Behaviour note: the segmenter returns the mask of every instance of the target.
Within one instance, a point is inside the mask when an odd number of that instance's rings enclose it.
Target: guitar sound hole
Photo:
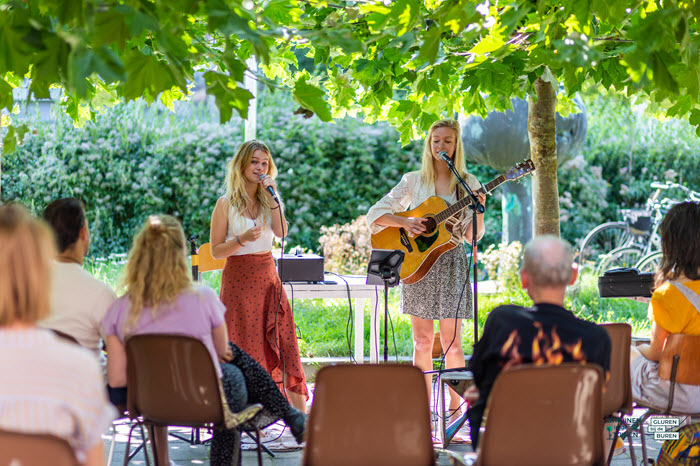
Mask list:
[[[429,235],[433,233],[437,227],[435,219],[432,217],[428,217],[426,221],[425,220],[424,225],[426,228],[426,232],[423,234],[428,235]]]

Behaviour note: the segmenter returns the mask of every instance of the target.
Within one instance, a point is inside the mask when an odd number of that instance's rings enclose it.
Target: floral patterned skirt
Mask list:
[[[430,320],[440,320],[450,318],[472,318],[472,291],[468,273],[467,258],[463,243],[441,255],[426,275],[419,281],[413,284],[401,284],[401,309],[402,313]]]

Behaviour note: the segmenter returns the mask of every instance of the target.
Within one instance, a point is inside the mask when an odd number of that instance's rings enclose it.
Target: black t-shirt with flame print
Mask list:
[[[480,392],[479,400],[470,406],[468,414],[473,447],[478,446],[478,434],[489,393],[498,374],[505,368],[527,363],[552,364],[580,361],[598,364],[604,369],[607,381],[609,374],[611,342],[606,330],[591,322],[575,317],[571,311],[553,304],[540,303],[528,308],[512,305],[499,306],[490,313],[486,321],[483,334],[476,345],[467,367],[474,375],[474,381]]]

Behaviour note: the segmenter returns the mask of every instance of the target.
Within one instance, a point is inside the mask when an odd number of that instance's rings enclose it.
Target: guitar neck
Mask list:
[[[457,214],[473,202],[472,201],[471,197],[467,196],[436,215],[435,218],[438,224],[442,223],[448,218]],[[479,190],[475,191],[475,195],[479,193],[479,192],[488,193],[508,180],[505,175],[501,175],[482,186]]]

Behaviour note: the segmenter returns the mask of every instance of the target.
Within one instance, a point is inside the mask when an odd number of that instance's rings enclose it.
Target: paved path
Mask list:
[[[302,449],[297,445],[290,432],[280,424],[272,426],[266,430],[263,440],[268,447],[274,451],[275,459],[263,453],[263,461],[265,465],[288,466],[300,466],[303,454]],[[172,463],[180,466],[191,465],[209,465],[209,450],[207,445],[191,445],[182,440],[171,438],[169,444],[170,455]],[[128,425],[124,424],[117,427],[117,432],[114,456],[111,464],[123,464],[123,460],[128,432]],[[243,465],[257,465],[257,453],[254,442],[244,437]],[[646,437],[649,454],[649,458],[656,459],[661,444],[653,439],[653,434],[648,433]],[[472,452],[471,444],[467,443],[453,443],[448,446],[448,450],[457,453]],[[612,465],[630,465],[630,457],[628,452],[613,458]],[[641,443],[638,437],[633,439],[637,464],[642,464]],[[129,464],[138,465],[146,464],[143,452],[139,452]],[[447,454],[441,453],[438,458],[438,465],[443,466],[451,465]],[[170,432],[179,434],[189,438],[189,429],[171,428]],[[455,437],[459,438],[468,439],[468,430],[465,426]],[[105,435],[105,459],[110,447],[111,435]],[[136,439],[132,441],[132,452],[134,442],[139,443],[140,437],[137,429],[135,435]],[[440,450],[440,445],[436,444],[436,450]],[[639,415],[641,411],[636,411],[635,415]]]

